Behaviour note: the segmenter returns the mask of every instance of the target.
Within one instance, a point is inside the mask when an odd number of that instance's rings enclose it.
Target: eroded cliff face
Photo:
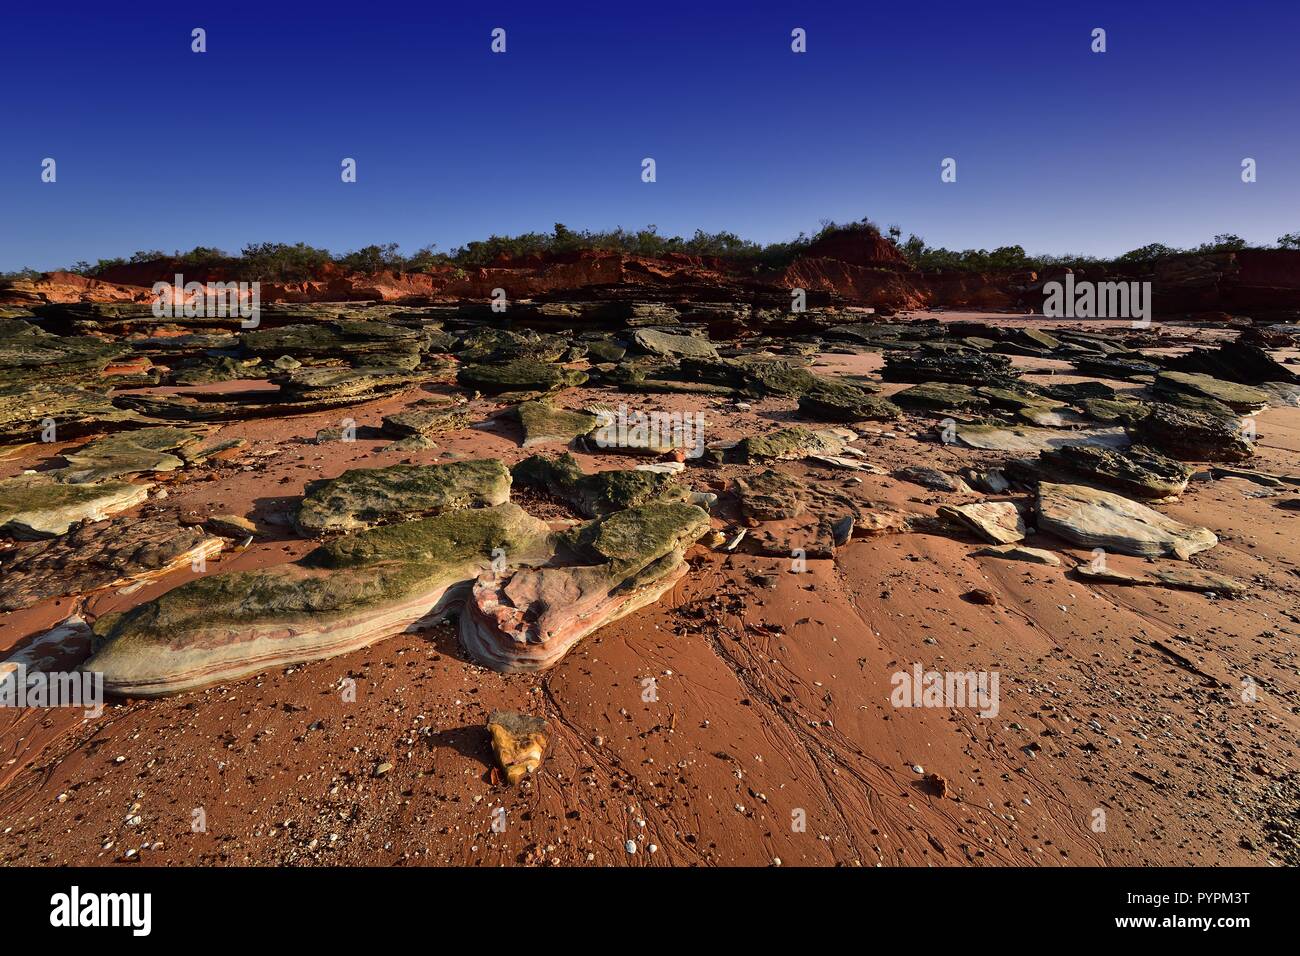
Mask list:
[[[564,296],[581,299],[620,298],[619,288],[635,288],[640,298],[698,302],[766,300],[775,305],[796,289],[804,289],[812,301],[888,309],[945,308],[1042,310],[1043,286],[1065,272],[929,273],[915,272],[888,239],[844,233],[817,242],[784,269],[764,269],[740,260],[672,254],[656,258],[602,250],[501,259],[486,267],[443,267],[420,273],[349,273],[330,263],[308,281],[261,283],[263,303],[349,301],[408,302],[488,298],[502,288],[511,300]],[[1076,272],[1076,279],[1150,281],[1157,313],[1283,311],[1300,308],[1300,250],[1249,250],[1209,254],[1181,254],[1160,259],[1143,272],[1097,268]],[[189,267],[175,259],[115,266],[94,279],[64,271],[0,284],[0,304],[29,305],[46,303],[151,301],[153,282],[170,281],[179,272],[192,282],[241,280],[238,259],[205,268]]]

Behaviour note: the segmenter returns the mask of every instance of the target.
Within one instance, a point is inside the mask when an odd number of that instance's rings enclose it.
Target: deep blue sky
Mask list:
[[[1263,243],[1300,228],[1300,3],[911,2],[555,3],[165,4],[8,4],[0,69],[0,268],[49,268],[146,249],[186,249],[202,243],[236,252],[247,241],[304,241],[340,252],[376,241],[449,248],[491,233],[656,224],[663,234],[728,229],[761,242],[788,239],[826,219],[870,218],[955,249],[1019,243],[1031,251],[1113,254],[1153,241],[1189,246],[1226,231]],[[508,53],[491,55],[488,34],[497,25],[508,30]],[[941,184],[938,164],[948,155],[958,160],[958,183]],[[1259,182],[1242,185],[1239,162],[1248,155],[1259,162]],[[40,183],[40,162],[46,155],[58,161],[58,183]],[[1090,30],[1107,28],[1109,52],[1090,53]],[[190,53],[190,30],[208,29],[208,53]],[[339,182],[344,156],[358,160],[359,182]],[[808,53],[790,52],[790,30],[808,30]],[[639,181],[644,156],[657,159],[658,183]]]

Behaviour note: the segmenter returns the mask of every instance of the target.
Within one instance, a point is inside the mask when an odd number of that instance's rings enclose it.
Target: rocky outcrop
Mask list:
[[[325,544],[296,563],[252,571],[212,573],[180,586],[125,613],[105,615],[95,621],[95,651],[82,668],[101,674],[108,693],[146,697],[170,694],[288,664],[320,659],[355,650],[424,622],[434,622],[467,597],[472,579],[491,566],[495,554],[508,555],[510,561],[546,560],[552,553],[548,527],[515,505],[507,504],[372,529]]]
[[[739,478],[734,481],[742,515],[753,522],[777,521],[796,517],[803,513],[807,505],[808,492],[805,484],[797,479],[771,469],[767,469],[750,478]]]

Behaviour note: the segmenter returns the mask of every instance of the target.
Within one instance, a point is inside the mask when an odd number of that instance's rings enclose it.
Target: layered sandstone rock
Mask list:
[[[82,668],[102,674],[106,692],[135,696],[159,696],[248,675],[276,666],[325,658],[357,649],[422,623],[434,622],[466,598],[472,579],[506,554],[511,562],[544,561],[552,555],[549,528],[514,504],[506,504],[378,528],[339,539],[314,550],[296,563],[258,570],[207,574],[125,613],[105,615],[95,622],[95,652]]]
[[[577,642],[597,628],[657,600],[685,574],[684,550],[709,529],[708,515],[700,508],[684,504],[653,504],[618,512],[564,533],[557,561],[541,567],[485,573],[478,578],[459,622],[461,642],[474,659],[497,670],[510,673],[541,671],[555,665]]]

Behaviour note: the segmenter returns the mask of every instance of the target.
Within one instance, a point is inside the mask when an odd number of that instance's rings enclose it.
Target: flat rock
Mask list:
[[[0,611],[15,611],[51,598],[72,594],[84,595],[99,588],[137,584],[162,577],[174,570],[190,567],[196,560],[214,557],[223,548],[223,541],[196,527],[186,527],[169,518],[157,515],[140,518],[123,518],[83,524],[61,537],[34,542],[6,555],[0,579]]]
[[[1114,493],[1080,485],[1040,482],[1038,501],[1038,528],[1078,545],[1117,553],[1149,557],[1173,556],[1183,560],[1218,543],[1217,537],[1206,528],[1185,525],[1152,509]]]
[[[351,531],[390,521],[439,514],[464,508],[499,505],[509,500],[511,477],[505,466],[497,459],[455,461],[428,465],[398,465],[382,468],[347,470],[340,477],[309,483],[294,522],[301,532],[310,535],[330,531]]]
[[[158,426],[104,436],[75,450],[62,453],[68,466],[48,473],[62,481],[76,483],[94,482],[137,474],[173,471],[185,465],[179,451],[201,439],[202,432],[171,426]]]
[[[0,481],[0,530],[19,538],[36,539],[66,534],[72,525],[82,521],[101,521],[111,515],[139,505],[147,499],[151,483],[133,484],[121,482],[107,482],[92,484],[74,484],[60,482],[45,474],[25,474]]]
[[[586,372],[528,358],[520,358],[501,364],[472,364],[463,366],[456,375],[462,387],[493,395],[514,392],[530,392],[545,393],[583,384],[588,377]]]
[[[802,514],[807,504],[807,487],[802,481],[774,470],[768,469],[750,478],[736,478],[735,485],[742,515],[753,521],[771,521],[792,518]]]
[[[652,354],[668,357],[718,358],[717,350],[706,337],[673,333],[652,329],[638,329],[631,335],[635,344],[643,350]]]
[[[1202,373],[1173,371],[1165,371],[1156,376],[1154,389],[1157,394],[1174,397],[1188,395],[1221,403],[1240,414],[1252,414],[1268,406],[1270,397],[1268,393],[1252,387],[1222,380]]]
[[[1232,596],[1244,593],[1247,589],[1246,585],[1232,578],[1193,567],[1179,568],[1166,568],[1158,567],[1147,570],[1121,571],[1105,565],[1082,564],[1075,568],[1075,573],[1080,577],[1090,581],[1135,586],[1155,586],[1173,589]]]
[[[847,445],[858,437],[855,432],[844,429],[831,429],[811,430],[795,426],[782,429],[760,436],[754,436],[742,439],[733,450],[736,460],[743,462],[774,460],[797,460],[811,455],[828,456],[838,456],[843,453]]]
[[[469,427],[470,417],[468,410],[463,407],[441,404],[427,406],[418,405],[384,417],[381,429],[383,433],[398,439],[422,438],[431,440],[441,435]]]
[[[932,490],[956,493],[969,494],[973,491],[962,478],[942,471],[938,469],[922,466],[911,466],[894,472],[896,478],[914,483]]]
[[[522,447],[527,448],[540,444],[555,443],[567,443],[594,430],[598,421],[597,416],[589,413],[558,408],[546,401],[521,402],[513,411],[521,426],[523,434]]]
[[[1009,544],[1023,539],[1027,531],[1019,510],[1013,502],[979,502],[956,506],[943,505],[938,510],[939,516],[964,525],[985,540],[995,544]]]
[[[979,449],[1027,453],[1038,452],[1074,445],[1101,445],[1107,447],[1123,447],[1129,444],[1129,438],[1124,429],[1119,427],[1084,429],[1067,431],[1030,427],[1009,427],[985,425],[957,425],[956,437],[962,444]]]
[[[973,552],[973,556],[986,556],[1050,566],[1060,566],[1062,562],[1057,555],[1049,551],[1013,543],[1011,544],[989,546]]]

